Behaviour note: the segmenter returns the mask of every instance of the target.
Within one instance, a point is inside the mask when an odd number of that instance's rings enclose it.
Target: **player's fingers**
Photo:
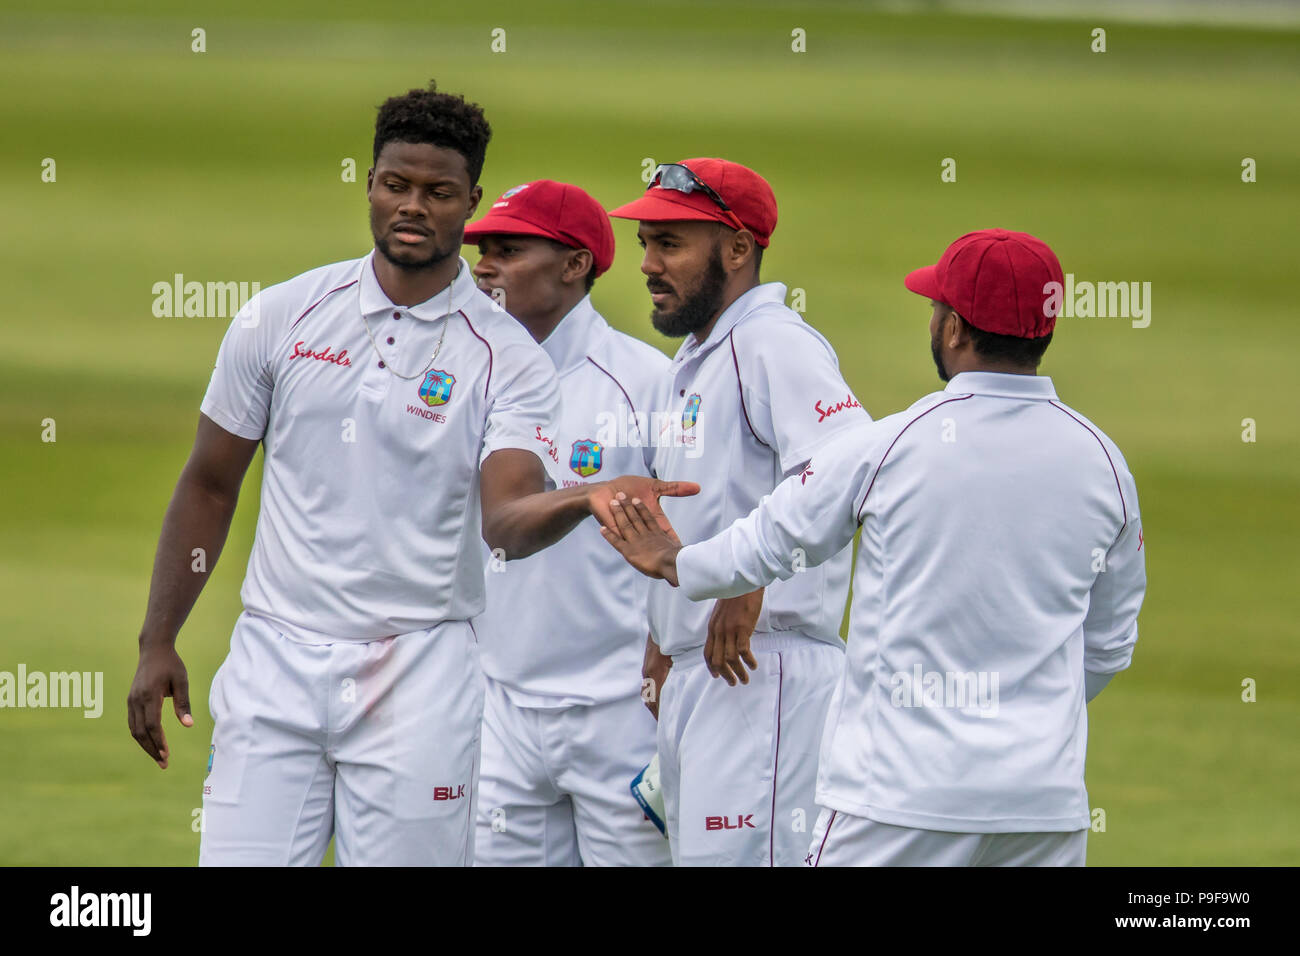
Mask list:
[[[651,527],[657,526],[657,523],[644,502],[638,498],[632,498],[631,507],[626,509],[630,524],[637,534],[647,534]]]
[[[735,686],[735,680],[726,657],[725,638],[721,634],[714,644],[714,652],[712,658],[715,668],[720,676],[731,686]]]
[[[131,735],[142,749],[151,757],[157,761],[158,756],[146,731],[143,709],[133,697],[128,699],[128,724]]]
[[[727,655],[728,663],[740,683],[745,684],[749,682],[748,674],[740,659],[740,654],[738,646],[738,634],[734,630],[728,635],[727,644]]]
[[[173,683],[173,699],[175,712],[182,725],[188,727],[193,726],[189,696],[189,691],[187,674],[182,672]]]
[[[591,511],[601,525],[613,528],[613,516],[611,508],[611,500],[614,496],[608,495],[606,490],[603,486],[593,490],[590,500]]]
[[[161,721],[162,701],[161,694],[153,697],[145,704],[145,732],[152,745],[151,753],[159,763],[162,768],[166,768],[169,754],[165,735]]]
[[[742,658],[752,671],[757,671],[757,660],[748,645],[742,647],[741,654]]]
[[[611,508],[612,516],[615,528],[620,536],[625,540],[628,538],[631,526],[626,510],[622,502],[617,499],[611,502]]]
[[[711,659],[715,638],[711,624],[710,629],[703,652],[704,661],[708,670],[713,678],[717,678],[719,675]]]

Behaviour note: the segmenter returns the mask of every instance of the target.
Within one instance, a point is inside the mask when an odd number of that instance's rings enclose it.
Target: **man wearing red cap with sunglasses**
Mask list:
[[[478,865],[670,865],[668,845],[634,799],[628,783],[655,754],[655,723],[641,703],[641,666],[646,628],[647,581],[601,543],[598,525],[587,521],[558,544],[536,555],[507,563],[492,555],[487,560],[485,612],[474,620],[486,685],[475,855]],[[483,218],[465,228],[464,242],[477,245],[481,256],[473,271],[479,286],[524,327],[548,355],[558,373],[562,410],[553,433],[538,436],[555,483],[565,488],[587,485],[615,474],[649,475],[649,441],[638,432],[638,415],[648,412],[669,360],[657,349],[611,328],[591,304],[591,286],[612,265],[616,243],[606,211],[578,186],[542,179],[506,190]]]
[[[831,344],[785,305],[785,285],[760,282],[759,266],[778,219],[771,186],[752,169],[721,159],[692,159],[659,167],[644,197],[612,211],[611,216],[637,220],[654,328],[671,337],[686,337],[663,381],[668,391],[656,408],[672,413],[656,434],[654,473],[692,479],[703,489],[691,504],[666,511],[684,542],[702,541],[749,512],[787,476],[799,476],[822,443],[870,419],[843,379]],[[765,589],[759,584],[719,601],[698,605],[665,584],[651,587],[646,674],[663,685],[658,708],[658,753],[669,838],[677,865],[796,865],[803,860],[815,806],[816,753],[829,700],[843,668],[843,643],[838,634],[848,591],[851,551],[847,544],[824,564]]]
[[[1063,279],[1060,264],[1048,245],[1028,234],[995,229],[966,234],[951,245],[937,264],[908,274],[906,288],[932,299],[931,350],[945,387],[897,414],[856,429],[814,456],[808,481],[787,480],[756,511],[708,541],[681,549],[641,506],[614,505],[616,528],[605,537],[644,573],[665,578],[693,600],[724,597],[796,575],[787,555],[798,550],[811,566],[837,553],[861,530],[846,670],[826,724],[816,793],[822,809],[805,862],[809,865],[1083,865],[1090,817],[1084,778],[1088,702],[1131,660],[1145,587],[1143,539],[1135,483],[1119,450],[1096,426],[1060,401],[1050,380],[1035,373],[1055,326],[1056,305],[1048,291]]]

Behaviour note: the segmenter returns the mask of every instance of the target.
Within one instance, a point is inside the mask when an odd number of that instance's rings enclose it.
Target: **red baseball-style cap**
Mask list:
[[[594,275],[599,276],[611,266],[615,251],[614,233],[605,210],[595,199],[578,186],[549,180],[539,180],[510,188],[498,198],[485,216],[464,229],[464,243],[471,244],[488,235],[517,235],[546,237],[571,247],[589,250],[593,257]]]
[[[745,229],[752,233],[758,246],[766,248],[777,223],[777,205],[771,185],[759,174],[740,164],[717,158],[696,158],[683,160],[673,165],[684,166],[719,197],[730,210],[725,210],[708,192],[697,188],[688,192],[652,184],[643,196],[610,212],[611,217],[652,222],[694,220],[720,222],[734,229]]]
[[[937,264],[912,271],[904,278],[907,289],[946,304],[973,326],[987,332],[1025,338],[1041,338],[1054,330],[1060,296],[1049,295],[1048,282],[1064,283],[1061,265],[1048,244],[1030,234],[1002,229],[986,229],[962,235],[947,248]]]

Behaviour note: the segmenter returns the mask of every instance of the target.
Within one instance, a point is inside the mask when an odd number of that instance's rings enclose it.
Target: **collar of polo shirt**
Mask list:
[[[461,310],[471,301],[474,295],[481,295],[467,262],[463,257],[459,258],[459,271],[455,279],[449,304],[447,291],[445,287],[429,299],[414,306],[399,306],[393,303],[383,291],[374,272],[374,249],[362,262],[359,286],[359,300],[362,313],[367,318],[396,311],[423,321],[432,321]]]
[[[771,282],[761,284],[747,291],[730,304],[718,318],[707,339],[699,344],[693,332],[688,338],[688,357],[692,358],[709,352],[728,336],[736,324],[747,314],[762,305],[773,303],[784,305],[787,293],[787,287],[781,282]]]
[[[551,359],[558,373],[564,373],[585,360],[603,323],[587,295],[572,309],[540,344]]]
[[[953,376],[944,390],[948,394],[973,394],[1020,398],[1058,399],[1052,380],[1046,376],[980,371],[965,371]]]

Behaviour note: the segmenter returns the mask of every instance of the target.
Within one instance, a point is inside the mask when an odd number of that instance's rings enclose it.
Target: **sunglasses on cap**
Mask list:
[[[657,187],[689,194],[697,190],[701,191],[734,221],[737,229],[747,229],[719,194],[687,167],[681,164],[659,164],[647,189]]]

